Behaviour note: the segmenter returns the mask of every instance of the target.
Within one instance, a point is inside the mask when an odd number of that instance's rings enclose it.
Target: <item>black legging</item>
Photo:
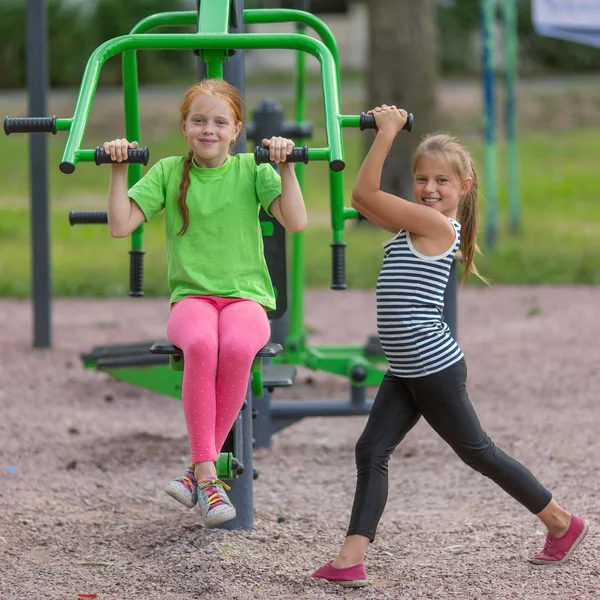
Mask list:
[[[377,394],[366,426],[356,445],[357,483],[350,523],[347,535],[358,534],[374,539],[377,526],[385,506],[388,493],[388,460],[394,449],[422,416],[467,465],[491,479],[534,514],[540,513],[548,504],[552,496],[525,467],[495,446],[482,428],[466,391],[467,370],[465,360],[461,360],[439,373],[418,378],[400,378],[387,371]]]

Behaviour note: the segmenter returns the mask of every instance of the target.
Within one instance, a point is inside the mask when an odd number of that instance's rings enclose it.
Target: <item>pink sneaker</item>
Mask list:
[[[589,529],[589,523],[577,515],[572,515],[570,526],[566,534],[559,538],[555,538],[548,533],[546,539],[543,549],[540,553],[535,554],[530,560],[533,564],[562,564],[566,562],[574,551],[584,539]]]
[[[351,567],[338,569],[332,566],[331,562],[323,565],[310,576],[319,579],[324,579],[330,582],[336,583],[344,587],[353,588],[363,587],[368,585],[367,577],[364,564],[355,565]]]

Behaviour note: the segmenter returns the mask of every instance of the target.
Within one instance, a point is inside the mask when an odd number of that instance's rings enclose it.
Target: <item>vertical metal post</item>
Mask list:
[[[291,233],[291,248],[289,299],[289,310],[286,316],[287,326],[286,336],[295,346],[295,351],[305,351],[306,335],[304,321],[304,306],[306,258],[305,253],[305,232]],[[295,118],[297,123],[302,123],[306,116],[306,53],[298,51],[296,59],[295,90],[296,96]],[[296,165],[296,173],[301,189],[304,193],[305,166],[302,162]],[[296,9],[308,12],[310,8],[310,0],[296,0]],[[306,34],[306,26],[299,22],[296,27],[297,33]],[[296,145],[302,145],[303,140],[299,139]]]
[[[33,346],[37,348],[49,348],[51,344],[51,288],[50,265],[50,231],[49,224],[47,138],[45,133],[32,133],[30,137],[29,167],[30,181],[31,206],[32,268],[32,291],[34,322]],[[48,84],[47,49],[47,22],[45,0],[27,0],[26,34],[27,44],[27,56],[28,114],[32,117],[47,116],[46,100]]]
[[[252,394],[250,387],[246,396],[247,408],[243,410],[238,418],[241,419],[242,449],[242,461],[244,465],[244,473],[233,482],[231,487],[230,498],[236,508],[237,514],[234,520],[224,523],[221,527],[225,529],[243,529],[248,530],[253,528],[254,520],[253,489],[253,439],[252,406]],[[226,61],[223,66],[223,79],[238,88],[245,98],[245,73],[244,52],[238,49],[235,54]],[[232,0],[231,13],[235,19],[229,33],[243,33],[244,29],[243,16],[244,0]],[[244,152],[246,148],[246,136],[243,129],[233,149],[233,153]]]
[[[244,472],[231,482],[231,489],[228,494],[232,503],[236,509],[236,518],[217,527],[229,530],[241,529],[248,530],[253,529],[254,521],[253,488],[253,447],[252,414],[252,395],[250,384],[246,394],[246,408],[241,411],[234,426],[234,454],[243,464]]]
[[[503,16],[503,30],[505,65],[504,78],[505,82],[504,97],[507,164],[507,175],[508,198],[510,218],[510,233],[518,233],[520,229],[520,209],[518,163],[516,87],[518,78],[518,37],[516,0],[504,0],[502,4]]]
[[[485,234],[486,245],[491,249],[495,246],[497,235],[497,211],[498,207],[497,164],[495,98],[495,67],[494,48],[495,0],[480,0],[481,4],[480,14],[481,18],[482,46],[482,70],[484,101],[484,170],[485,174],[484,183],[487,204]]]

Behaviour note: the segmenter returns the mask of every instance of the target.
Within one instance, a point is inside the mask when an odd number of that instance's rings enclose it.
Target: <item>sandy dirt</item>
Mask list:
[[[59,300],[53,304],[53,350],[32,350],[30,302],[0,299],[0,600],[75,600],[77,593],[96,593],[99,600],[221,598],[329,599],[342,597],[376,599],[600,599],[599,535],[600,501],[598,478],[600,390],[600,289],[541,287],[460,291],[459,339],[468,361],[470,394],[485,428],[498,445],[526,464],[567,509],[587,517],[593,525],[587,540],[563,568],[533,566],[525,559],[543,544],[542,524],[496,486],[462,464],[422,421],[392,456],[389,500],[376,540],[368,555],[367,568],[371,585],[360,591],[347,591],[306,577],[315,567],[332,558],[344,537],[355,483],[354,446],[367,417],[309,418],[275,435],[272,450],[256,450],[255,463],[261,474],[255,485],[255,531],[202,530],[196,510],[188,511],[161,491],[166,481],[179,473],[187,458],[186,432],[179,402],[83,369],[78,355],[94,346],[165,338],[167,300]],[[373,292],[320,292],[307,294],[307,320],[314,342],[363,342],[376,329]],[[348,384],[333,377],[300,369],[296,387],[276,394],[276,398],[345,398]]]

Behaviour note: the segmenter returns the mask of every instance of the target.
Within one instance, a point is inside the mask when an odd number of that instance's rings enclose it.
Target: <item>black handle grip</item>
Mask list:
[[[4,131],[6,135],[13,133],[50,133],[55,134],[57,133],[56,124],[56,116],[50,117],[5,117],[4,122]]]
[[[146,251],[140,250],[129,250],[130,258],[130,287],[129,296],[139,297],[144,296],[143,287],[143,257]]]
[[[102,147],[96,147],[94,157],[94,161],[96,165],[105,164],[140,164],[147,165],[149,160],[149,149],[146,147],[142,148],[130,149],[128,151],[128,158],[120,163],[111,159],[110,154],[107,154]]]
[[[360,115],[359,127],[361,131],[368,129],[376,129],[376,123],[375,118],[372,114],[368,114],[363,112]],[[411,132],[413,127],[414,117],[412,113],[409,113],[405,124],[402,129]]]
[[[287,162],[302,162],[306,164],[308,163],[308,147],[304,145],[305,146],[293,148],[291,154],[287,156]],[[270,153],[269,149],[256,146],[254,154],[256,164],[266,163],[270,162]]]
[[[72,211],[69,212],[69,221],[70,225],[83,224],[108,224],[108,215],[107,211]]]
[[[340,290],[346,289],[347,287],[345,280],[345,250],[346,244],[343,242],[334,242],[331,244],[332,250],[332,280],[331,289]]]

